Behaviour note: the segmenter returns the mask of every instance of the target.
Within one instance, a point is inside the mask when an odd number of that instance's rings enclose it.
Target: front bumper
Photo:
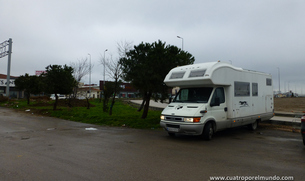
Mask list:
[[[166,130],[167,132],[172,133],[179,133],[187,135],[201,135],[203,131],[204,125],[205,124],[199,123],[193,123],[185,124],[173,122],[170,122],[161,120],[160,122],[160,126]]]

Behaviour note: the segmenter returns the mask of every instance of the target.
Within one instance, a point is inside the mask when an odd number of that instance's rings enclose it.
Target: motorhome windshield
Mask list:
[[[212,92],[213,88],[209,87],[202,87],[200,88],[186,88],[180,89],[180,90],[177,95],[174,99],[173,102],[182,102],[199,103],[207,103]]]

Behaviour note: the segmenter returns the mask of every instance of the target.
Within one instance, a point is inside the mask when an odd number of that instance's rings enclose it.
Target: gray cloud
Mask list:
[[[147,1],[135,0],[128,1],[122,0],[107,1],[95,0],[48,0],[44,1],[36,0],[1,1],[0,12],[1,21],[0,36],[0,42],[13,38],[13,49],[11,75],[34,74],[35,70],[43,70],[48,64],[67,64],[78,59],[87,58],[90,52],[94,66],[92,80],[96,83],[103,78],[102,67],[99,62],[107,48],[106,57],[116,56],[116,42],[123,40],[131,41],[136,45],[142,42],[153,42],[159,39],[167,43],[181,47],[182,41],[176,37],[178,35],[184,38],[184,49],[194,55],[197,63],[220,60],[230,62],[239,67],[272,73],[274,81],[274,90],[278,89],[278,66],[281,73],[281,87],[283,91],[285,83],[288,91],[288,84],[295,84],[296,89],[301,92],[305,82],[305,74],[302,70],[304,66],[305,29],[304,12],[305,2],[300,0],[252,0],[248,1],[238,0],[227,1],[223,0],[210,1],[194,0],[190,1],[174,0],[163,1],[159,0],[151,0]],[[6,74],[7,58],[0,58],[0,72]],[[83,81],[88,83],[87,77]]]

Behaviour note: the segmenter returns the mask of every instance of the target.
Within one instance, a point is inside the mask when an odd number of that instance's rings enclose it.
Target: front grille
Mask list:
[[[165,120],[168,121],[179,122],[183,122],[183,117],[167,116],[165,116]]]

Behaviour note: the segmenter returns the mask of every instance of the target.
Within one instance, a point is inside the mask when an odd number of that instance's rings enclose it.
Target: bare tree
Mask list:
[[[122,76],[122,72],[121,65],[119,62],[120,58],[127,57],[126,56],[126,52],[128,52],[132,47],[132,42],[122,41],[117,43],[117,49],[119,57],[119,58],[113,59],[112,55],[110,59],[110,60],[106,62],[105,61],[104,59],[102,63],[105,63],[107,68],[107,74],[113,81],[114,79],[113,94],[113,95],[109,111],[109,115],[112,115],[112,109],[115,103],[115,97],[118,92],[119,92],[120,86],[120,81]]]
[[[80,83],[81,79],[89,73],[90,69],[90,67],[92,71],[93,66],[92,64],[91,66],[86,57],[85,59],[81,58],[83,59],[76,61],[78,62],[71,62],[70,65],[73,69],[74,70],[73,75],[78,84]],[[73,93],[74,98],[76,98],[78,90],[78,87],[75,87]]]
[[[114,80],[114,89],[111,105],[109,111],[109,115],[112,115],[112,109],[114,105],[115,101],[115,97],[119,90],[120,84],[119,86],[119,81],[121,77],[122,72],[121,65],[120,63],[119,65],[119,59],[118,59],[114,61],[111,57],[111,61],[107,62],[107,73],[110,78]]]

